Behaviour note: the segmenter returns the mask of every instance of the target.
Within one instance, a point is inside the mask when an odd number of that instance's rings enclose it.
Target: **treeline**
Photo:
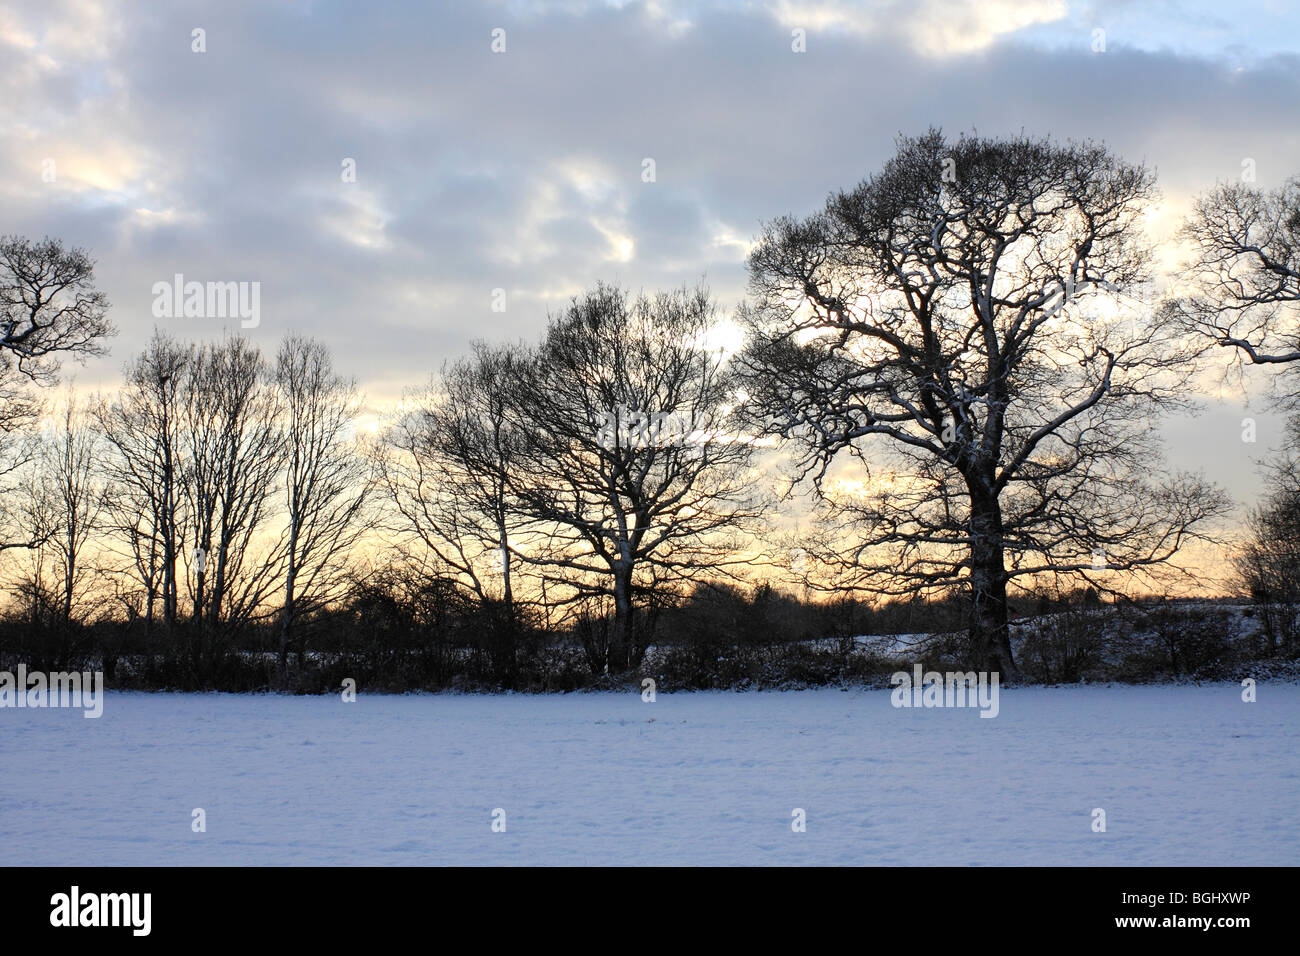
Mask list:
[[[556,637],[574,649],[574,666],[600,676],[635,670],[664,619],[696,600],[699,588],[737,587],[767,561],[755,445],[734,429],[735,380],[721,352],[700,346],[715,325],[715,306],[701,288],[638,298],[602,285],[554,317],[538,346],[478,347],[470,358],[447,366],[386,431],[370,439],[356,433],[361,398],[319,342],[289,335],[271,357],[237,335],[195,345],[157,331],[146,349],[127,363],[118,394],[65,402],[57,421],[24,447],[6,526],[12,543],[6,648],[54,667],[98,653],[110,674],[126,659],[135,678],[150,686],[302,686],[312,651],[332,656],[383,684],[442,687],[455,676],[504,688],[550,681]],[[672,410],[672,433],[644,408]]]
[[[115,686],[323,690],[349,677],[376,688],[573,688],[636,672],[652,643],[664,645],[669,674],[694,687],[718,681],[718,658],[738,646],[763,647],[877,631],[959,629],[965,620],[961,597],[877,604],[867,596],[792,596],[812,582],[803,552],[772,530],[754,443],[743,439],[724,354],[697,345],[715,327],[715,308],[701,288],[638,298],[601,286],[554,318],[538,346],[477,347],[469,358],[447,365],[385,431],[370,439],[357,433],[361,397],[319,342],[289,335],[271,357],[242,337],[188,344],[160,332],[128,363],[116,395],[64,400],[53,423],[28,436],[8,499],[8,604],[0,629],[0,653],[46,671],[101,666]],[[672,420],[638,410],[671,408]]]
[[[350,551],[364,532],[361,517],[370,489],[366,464],[357,454],[351,433],[359,399],[352,384],[335,373],[325,347],[306,339],[288,336],[271,359],[241,337],[193,346],[160,333],[127,365],[119,394],[81,405],[70,397],[39,445],[25,449],[30,460],[11,496],[10,536],[27,543],[24,560],[13,561],[13,614],[33,631],[66,631],[75,624],[111,621],[148,642],[161,633],[193,684],[216,672],[230,640],[249,628],[275,620],[282,676],[300,623],[334,600],[346,578]]]
[[[607,673],[603,654],[611,618],[579,620],[548,627],[530,616],[509,622],[499,601],[482,601],[449,576],[397,562],[350,574],[333,603],[306,618],[284,671],[278,661],[281,634],[272,615],[237,630],[210,630],[207,655],[196,665],[190,651],[196,621],[183,615],[170,632],[158,624],[147,630],[142,619],[76,614],[69,620],[50,602],[35,614],[27,606],[0,617],[0,670],[22,660],[32,671],[103,669],[109,686],[121,689],[215,689],[238,692],[278,689],[301,693],[337,691],[348,678],[370,691],[506,690],[559,691],[623,685],[651,675],[663,689],[826,684],[881,679],[898,665],[875,656],[859,636],[901,634],[912,640],[933,633],[959,633],[968,618],[963,598],[919,599],[876,605],[858,597],[812,600],[769,585],[705,584],[663,610],[639,667]],[[1027,597],[1024,612],[1046,614],[1092,606],[1082,593]]]
[[[345,677],[395,687],[560,687],[615,680],[653,668],[691,686],[709,686],[725,670],[845,675],[866,665],[849,638],[872,630],[962,631],[953,661],[1019,677],[1011,624],[1030,595],[1087,593],[1111,602],[1137,590],[1173,591],[1195,581],[1175,560],[1190,543],[1216,544],[1231,503],[1204,478],[1163,468],[1157,420],[1192,403],[1195,377],[1226,351],[1239,361],[1300,369],[1294,345],[1300,294],[1300,185],[1270,193],[1224,186],[1202,197],[1186,227],[1190,295],[1150,294],[1152,247],[1140,229],[1155,195],[1154,174],[1094,144],[942,135],[905,138],[884,168],[806,217],[767,223],[749,258],[751,298],[733,314],[746,343],[735,353],[719,344],[720,309],[703,286],[637,295],[601,283],[550,316],[537,342],[476,344],[405,399],[399,413],[374,434],[358,430],[362,398],[319,341],[288,334],[271,354],[236,335],[194,344],[160,332],[126,365],[116,393],[68,400],[42,428],[42,388],[56,381],[60,359],[101,352],[112,328],[87,255],[54,241],[0,240],[0,541],[7,598],[0,654],[56,668],[98,658],[114,677],[144,686],[319,689]],[[1294,428],[1235,558],[1242,589],[1261,603],[1272,653],[1296,650],[1297,444]],[[845,643],[818,651],[809,639]]]

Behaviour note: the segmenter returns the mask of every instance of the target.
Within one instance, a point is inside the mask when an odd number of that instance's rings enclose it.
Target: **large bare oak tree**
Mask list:
[[[1120,161],[1099,145],[965,136],[953,141],[933,129],[921,137],[900,139],[897,153],[878,174],[829,198],[823,210],[806,218],[781,218],[768,225],[750,259],[752,301],[744,311],[751,338],[744,359],[751,414],[765,431],[794,442],[796,480],[807,479],[819,494],[828,531],[813,552],[837,576],[836,585],[901,594],[960,588],[969,596],[972,661],[1015,676],[1008,622],[1008,584],[1051,574],[1098,578],[1097,570],[1131,571],[1163,564],[1223,508],[1212,490],[1196,477],[1160,478],[1156,417],[1186,396],[1187,350],[1143,309],[1128,307],[1123,294],[1147,282],[1148,255],[1137,221],[1155,193],[1151,171]],[[832,467],[855,457],[867,468],[852,474],[862,487],[846,491]]]

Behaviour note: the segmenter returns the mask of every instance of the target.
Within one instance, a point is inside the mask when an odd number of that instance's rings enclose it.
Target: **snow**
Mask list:
[[[978,709],[895,709],[882,689],[661,694],[648,704],[636,692],[557,695],[360,695],[354,704],[332,697],[108,693],[100,720],[84,720],[79,710],[0,710],[0,840],[10,864],[70,865],[309,864],[912,864],[1252,865],[1293,863],[1300,848],[1300,684],[1260,684],[1256,703],[1244,703],[1237,684],[1003,688],[997,719],[980,719]],[[1106,809],[1107,833],[1092,833],[1092,809]],[[205,809],[207,832],[191,832],[191,810]],[[807,832],[791,832],[793,809],[806,810]],[[491,831],[493,809],[506,810],[506,833]]]
[[[855,645],[869,650],[882,656],[901,659],[911,662],[919,657],[930,643],[947,636],[930,633],[915,633],[913,634],[873,635],[860,635],[853,638]]]

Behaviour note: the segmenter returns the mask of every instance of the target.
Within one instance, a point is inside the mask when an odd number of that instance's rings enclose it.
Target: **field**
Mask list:
[[[79,710],[0,710],[0,841],[11,864],[141,865],[242,864],[570,864],[1239,865],[1293,863],[1300,849],[1300,684],[1260,684],[1256,703],[1243,703],[1238,684],[1003,689],[997,719],[982,719],[975,709],[894,709],[887,690],[663,694],[648,704],[638,694],[361,696],[352,704],[330,696],[109,693],[100,720],[84,719]],[[204,810],[207,832],[192,832],[192,810]],[[1106,812],[1106,832],[1093,832],[1093,808]],[[796,807],[806,813],[806,833],[791,830]],[[505,832],[493,832],[493,810],[504,810]]]

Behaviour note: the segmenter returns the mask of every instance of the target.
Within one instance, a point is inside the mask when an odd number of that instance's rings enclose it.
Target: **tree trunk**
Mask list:
[[[288,650],[291,638],[295,599],[295,589],[297,570],[297,549],[298,531],[296,522],[291,532],[289,548],[289,562],[286,575],[284,599],[281,617],[278,668],[279,680],[282,688],[287,684]]]
[[[198,630],[201,631],[203,626],[203,616],[205,585],[205,572],[199,571],[196,576],[196,586],[192,612]]]
[[[498,527],[503,579],[503,599],[508,619],[513,628],[515,613],[512,578],[512,571],[509,548],[508,533],[502,522]]]
[[[985,493],[979,487],[971,487],[971,552],[970,579],[971,589],[970,642],[975,664],[988,671],[1000,673],[1003,680],[1016,680],[1019,674],[1013,659],[1009,635],[1005,559],[1000,503],[994,495]]]
[[[630,574],[621,567],[614,575],[615,605],[614,632],[611,643],[612,656],[618,668],[622,669],[626,667],[631,655],[633,632]],[[608,671],[608,658],[605,666]]]
[[[168,529],[164,529],[163,552],[163,620],[164,628],[170,638],[174,630],[176,614],[175,593],[175,569],[176,556],[173,537]]]
[[[501,666],[507,686],[513,687],[516,680],[518,662],[517,658],[518,628],[513,592],[512,575],[508,536],[504,523],[500,523],[498,527],[502,572],[502,598],[504,606],[504,621],[496,638],[502,660]]]
[[[288,654],[291,632],[290,618],[291,614],[290,602],[291,598],[286,597],[286,603],[281,615],[277,672],[279,682],[282,688],[286,686],[287,680]]]
[[[76,572],[77,548],[75,530],[70,530],[66,539],[66,556],[62,616],[66,625],[70,625]]]

